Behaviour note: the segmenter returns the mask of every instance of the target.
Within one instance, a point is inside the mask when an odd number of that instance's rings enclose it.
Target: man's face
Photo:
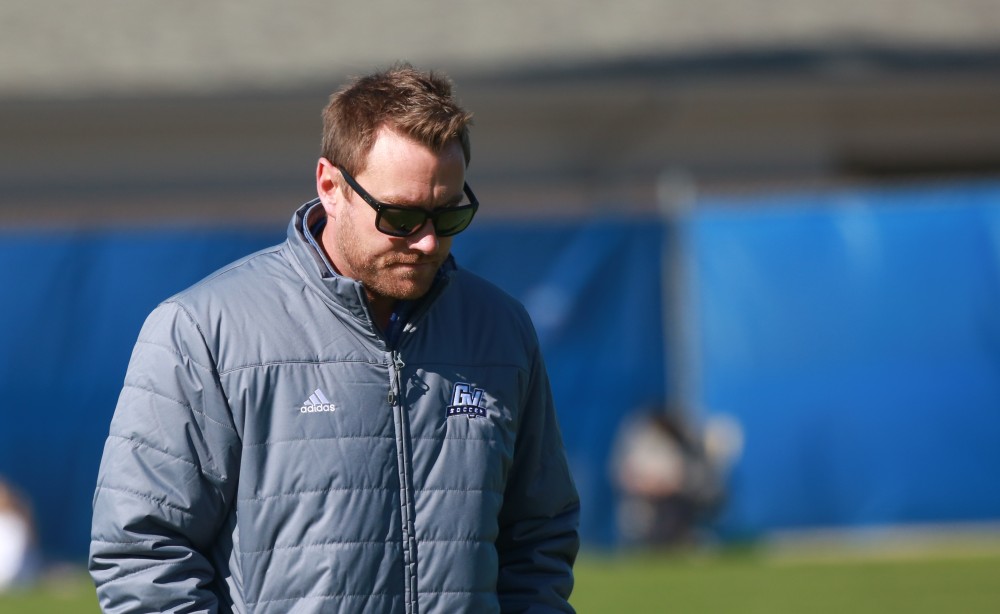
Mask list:
[[[416,299],[427,293],[439,268],[449,254],[452,237],[438,238],[430,221],[410,237],[393,237],[378,231],[375,226],[376,211],[349,188],[341,189],[346,183],[337,168],[321,158],[317,174],[318,193],[329,218],[321,238],[322,243],[337,271],[342,275],[362,282],[377,313],[384,313],[395,301]],[[428,209],[457,204],[463,196],[465,165],[461,146],[456,140],[437,153],[418,143],[391,130],[382,128],[370,152],[365,168],[355,176],[356,182],[378,201],[388,204],[419,207]]]

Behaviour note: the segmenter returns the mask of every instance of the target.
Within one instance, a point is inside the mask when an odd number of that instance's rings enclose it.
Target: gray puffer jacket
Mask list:
[[[428,296],[420,301],[393,345],[372,323],[361,285],[333,273],[304,230],[322,212],[313,200],[294,214],[287,242],[240,260],[155,308],[139,334],[107,440],[95,496],[90,568],[103,610],[111,612],[567,612],[578,539],[579,500],[571,479],[534,328],[522,306],[492,285],[449,262]]]

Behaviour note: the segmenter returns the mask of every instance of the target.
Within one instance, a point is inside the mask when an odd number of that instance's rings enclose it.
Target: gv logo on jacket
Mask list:
[[[453,390],[451,403],[447,408],[447,416],[450,417],[462,415],[467,415],[470,419],[478,417],[485,417],[486,413],[484,393],[484,390],[480,388],[474,388],[471,384],[465,383],[455,383]]]

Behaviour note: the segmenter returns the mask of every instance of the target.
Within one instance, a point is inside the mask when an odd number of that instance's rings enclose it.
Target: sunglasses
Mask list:
[[[478,201],[467,183],[462,187],[470,203],[457,206],[448,206],[432,209],[426,209],[417,207],[392,205],[378,201],[359,185],[353,177],[341,168],[338,169],[350,187],[370,206],[376,211],[375,226],[381,233],[397,237],[406,237],[417,233],[429,219],[432,223],[437,237],[447,237],[460,233],[469,226],[479,206]]]

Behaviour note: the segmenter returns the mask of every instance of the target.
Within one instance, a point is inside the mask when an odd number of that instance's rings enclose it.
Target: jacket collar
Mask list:
[[[324,213],[320,200],[316,198],[300,206],[293,215],[287,230],[287,244],[293,264],[308,285],[320,294],[326,302],[339,309],[346,310],[355,318],[365,324],[370,331],[377,334],[377,328],[370,313],[367,299],[363,285],[356,280],[339,275],[335,270],[310,230],[322,219]],[[433,287],[422,301],[431,300],[439,294],[457,268],[453,256],[449,255],[439,271]]]

